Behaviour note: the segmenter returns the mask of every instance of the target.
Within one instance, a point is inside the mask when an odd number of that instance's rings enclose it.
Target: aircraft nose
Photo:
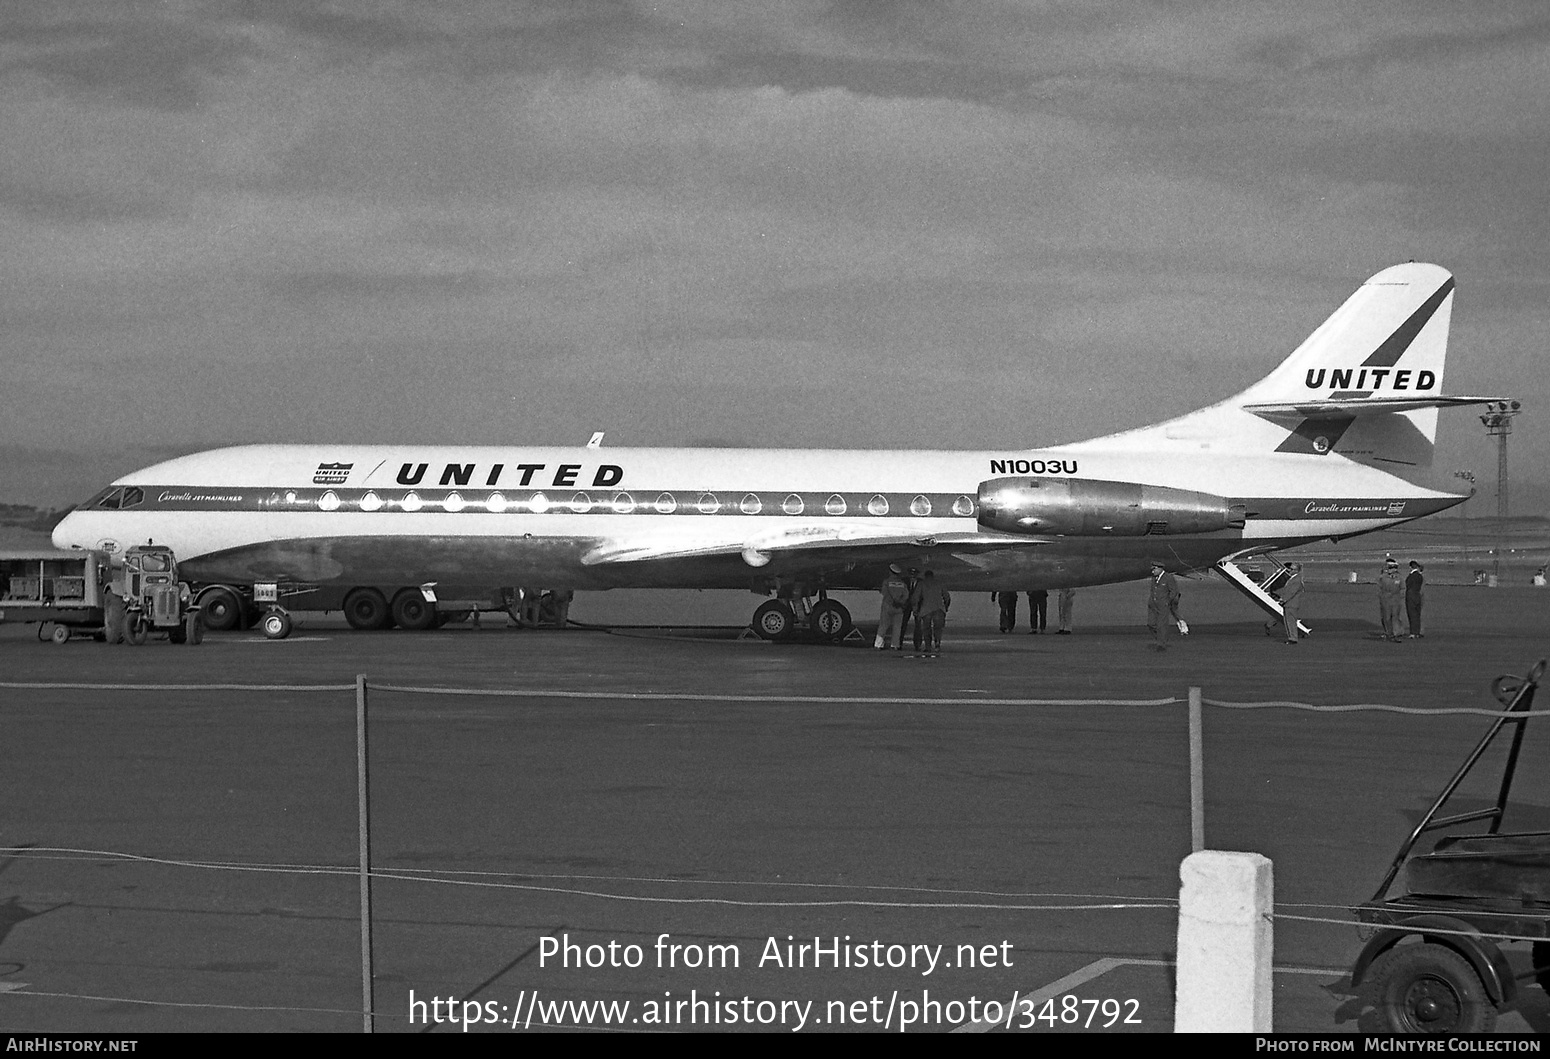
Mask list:
[[[54,547],[64,550],[72,548],[88,548],[93,546],[95,542],[83,539],[84,520],[79,513],[71,512],[55,526],[51,536]]]
[[[72,521],[76,518],[75,513],[70,513],[54,527],[51,537],[53,545],[57,548],[64,549],[69,548],[69,543],[73,537]]]

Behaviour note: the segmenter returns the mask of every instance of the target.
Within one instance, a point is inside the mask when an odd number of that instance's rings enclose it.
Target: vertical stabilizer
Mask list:
[[[1439,406],[1463,401],[1441,396],[1454,290],[1453,275],[1439,266],[1414,262],[1389,267],[1370,278],[1289,356],[1263,379],[1230,399],[1170,421],[1087,443],[1100,448],[1207,448],[1224,453],[1337,454],[1357,461],[1417,467],[1431,464]]]

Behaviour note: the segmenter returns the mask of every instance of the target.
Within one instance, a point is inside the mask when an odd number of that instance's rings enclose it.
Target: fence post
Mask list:
[[[1189,738],[1191,826],[1192,852],[1199,852],[1205,848],[1205,837],[1203,776],[1202,691],[1201,687],[1191,686],[1188,692],[1188,716]]]
[[[373,970],[371,924],[368,757],[367,752],[367,692],[366,675],[358,674],[356,680],[356,716],[358,787],[359,875],[361,929],[361,956],[363,1033],[373,1033]]]
[[[1207,850],[1191,854],[1182,862],[1177,951],[1177,981],[1174,1032],[1218,1032],[1267,1033],[1272,1031],[1272,929],[1269,917],[1273,907],[1272,862],[1256,853]]]

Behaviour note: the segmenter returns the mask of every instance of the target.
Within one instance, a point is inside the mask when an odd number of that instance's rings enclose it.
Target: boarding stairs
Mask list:
[[[1255,557],[1257,562],[1268,564],[1271,570],[1261,579],[1257,580],[1231,560],[1222,560],[1215,564],[1215,571],[1279,623],[1284,621],[1284,613],[1280,599],[1273,593],[1292,576],[1285,565],[1269,554]],[[1308,635],[1312,630],[1299,619],[1298,628],[1302,635]]]

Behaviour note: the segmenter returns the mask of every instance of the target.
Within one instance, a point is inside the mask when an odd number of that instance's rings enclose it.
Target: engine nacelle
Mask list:
[[[978,488],[978,523],[988,529],[1022,534],[1080,536],[1128,536],[1194,534],[1244,527],[1245,506],[1230,503],[1226,498],[1207,493],[1134,483],[1064,478],[1005,477],[984,481]]]

